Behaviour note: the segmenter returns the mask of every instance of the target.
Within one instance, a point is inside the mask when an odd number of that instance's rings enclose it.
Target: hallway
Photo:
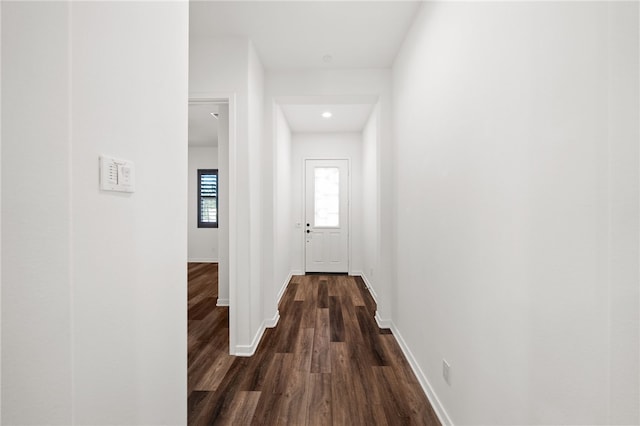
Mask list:
[[[258,1],[0,1],[1,50],[0,55],[0,425],[59,425],[316,424],[431,424],[456,425],[640,425],[640,1]],[[315,239],[311,227],[338,212],[337,228],[348,227],[346,270],[343,239],[338,249]],[[318,167],[318,185],[326,187],[315,201],[316,174],[305,166],[313,161],[350,160],[347,176],[328,165]],[[201,111],[209,137],[190,132],[190,106],[216,105],[218,110]],[[340,269],[306,268],[329,248]],[[345,272],[352,276],[304,275],[306,271]],[[190,289],[184,266],[201,263],[191,274],[195,285]],[[347,208],[335,207],[336,183],[338,196],[348,196]],[[215,271],[218,262],[219,289],[210,288]]]
[[[392,334],[387,330],[378,328],[374,320],[375,303],[359,277],[330,275],[294,276],[279,304],[281,318],[276,328],[267,330],[255,355],[249,358],[228,356],[228,308],[215,307],[216,290],[203,284],[217,279],[216,264],[189,264],[189,384],[188,418],[190,425],[225,424],[354,425],[439,425],[438,420]]]

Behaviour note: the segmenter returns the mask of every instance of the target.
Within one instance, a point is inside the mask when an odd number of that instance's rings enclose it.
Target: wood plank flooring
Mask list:
[[[277,327],[267,330],[255,355],[249,358],[228,356],[228,308],[216,307],[217,289],[217,264],[189,264],[188,425],[390,425],[439,425],[437,418],[390,330],[378,328],[374,319],[375,304],[360,277],[332,275],[293,276],[280,303],[280,320]]]

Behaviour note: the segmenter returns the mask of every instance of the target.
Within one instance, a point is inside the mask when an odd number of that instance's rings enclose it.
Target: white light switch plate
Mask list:
[[[123,192],[131,193],[135,191],[135,170],[133,162],[126,160],[118,159],[104,155],[100,155],[99,159],[100,177],[100,190]]]

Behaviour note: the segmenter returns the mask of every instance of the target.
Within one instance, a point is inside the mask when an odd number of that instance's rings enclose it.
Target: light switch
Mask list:
[[[135,191],[135,171],[133,162],[126,160],[118,159],[100,154],[99,160],[100,178],[100,189],[106,191],[126,192],[131,193]]]

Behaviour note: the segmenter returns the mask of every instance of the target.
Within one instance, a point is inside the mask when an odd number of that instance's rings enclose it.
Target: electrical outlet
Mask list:
[[[442,371],[443,377],[446,383],[450,385],[451,385],[450,378],[450,365],[444,358],[442,361]]]

